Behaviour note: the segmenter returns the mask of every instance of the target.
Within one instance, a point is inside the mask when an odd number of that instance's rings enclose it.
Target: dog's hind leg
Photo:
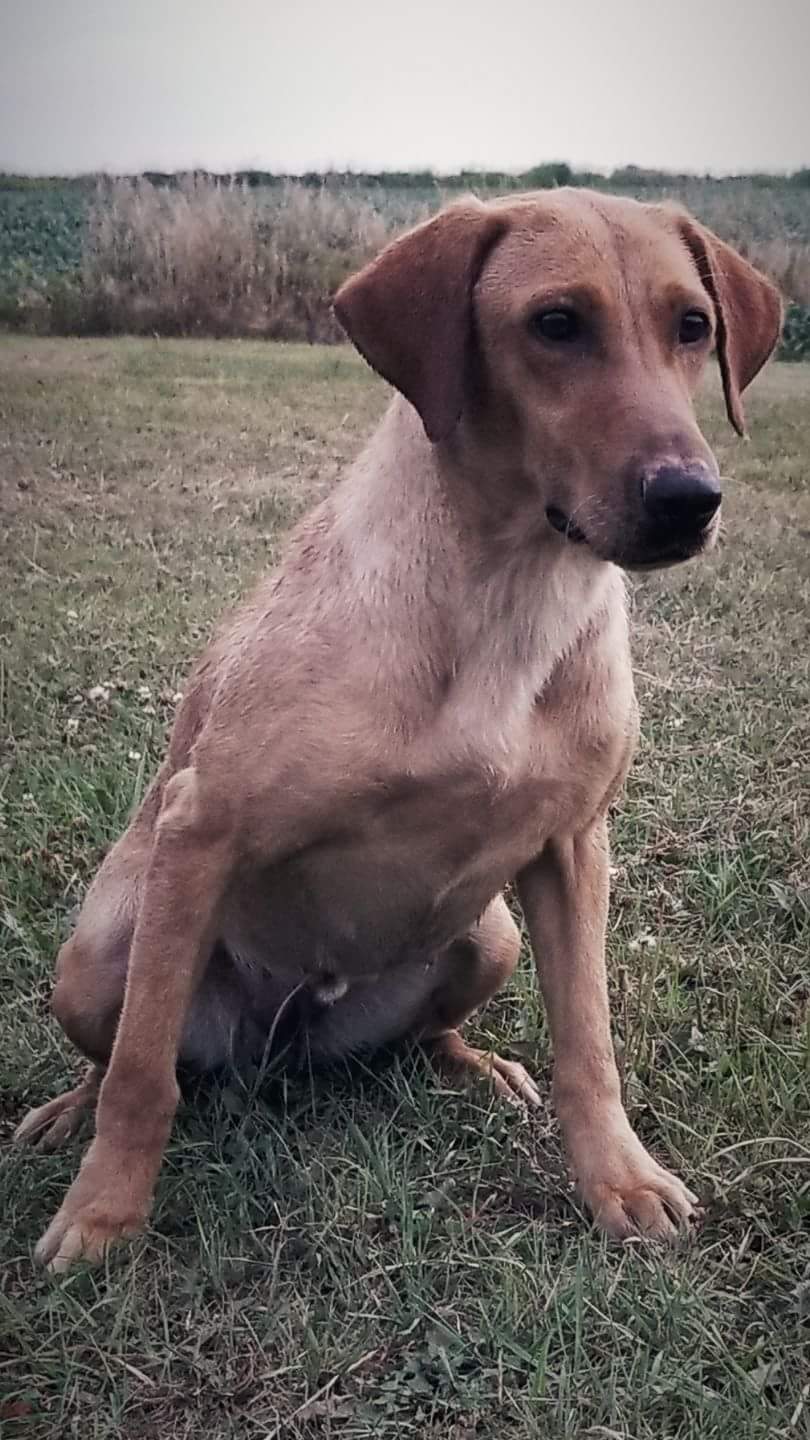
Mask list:
[[[157,787],[153,787],[129,829],[109,852],[87,894],[72,934],[60,949],[50,1007],[66,1035],[91,1063],[77,1087],[30,1111],[17,1128],[15,1139],[50,1150],[61,1144],[79,1129],[89,1109],[95,1106],[98,1091],[112,1048],[123,999],[130,948],[157,806]]]
[[[471,1046],[464,1039],[460,1028],[465,1020],[501,989],[514,972],[520,954],[520,934],[503,897],[499,895],[488,907],[475,927],[451,946],[440,959],[441,982],[432,995],[417,1036],[438,1072],[456,1078],[471,1075],[487,1078],[500,1097],[538,1107],[542,1099],[533,1080],[523,1065]]]
[[[80,1129],[88,1111],[95,1108],[98,1092],[110,1059],[123,1004],[134,929],[141,901],[158,799],[153,790],[132,825],[107,856],[87,894],[73,933],[60,949],[50,1007],[66,1035],[90,1062],[78,1086],[31,1110],[17,1127],[14,1139],[47,1151],[60,1146]],[[179,1061],[199,1073],[231,1061],[232,1039],[237,1030],[244,1002],[228,961],[215,946],[194,997],[180,1048]]]
[[[184,1026],[195,990],[207,965],[216,934],[217,908],[227,884],[234,854],[232,815],[222,796],[194,767],[186,767],[171,778],[165,789],[141,893],[128,961],[125,992],[109,1062],[99,1095],[95,1137],[56,1216],[36,1248],[36,1258],[60,1272],[78,1259],[100,1260],[113,1240],[139,1232],[151,1209],[155,1181],[180,1095],[176,1070]]]
[[[93,1109],[111,1051],[123,998],[133,921],[127,924],[121,894],[112,894],[108,885],[90,890],[73,935],[60,949],[51,1007],[65,1034],[91,1062],[77,1087],[30,1111],[16,1129],[14,1140],[46,1150],[56,1149],[80,1129],[89,1109]],[[109,915],[104,916],[104,902],[109,904]]]

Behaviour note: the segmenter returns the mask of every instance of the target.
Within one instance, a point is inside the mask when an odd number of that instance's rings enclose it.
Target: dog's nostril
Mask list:
[[[684,527],[707,524],[717,510],[721,502],[722,494],[718,479],[706,466],[665,466],[642,476],[642,496],[645,509],[656,522]]]

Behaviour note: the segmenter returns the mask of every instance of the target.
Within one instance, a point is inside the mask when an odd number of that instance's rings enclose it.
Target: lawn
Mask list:
[[[385,389],[349,350],[234,342],[83,341],[0,338],[0,912],[2,1000],[0,1230],[0,1434],[108,1440],[328,1437],[668,1440],[810,1436],[810,419],[810,366],[772,366],[748,399],[752,443],[737,442],[722,419],[717,386],[710,384],[700,406],[726,476],[725,538],[710,558],[633,584],[635,651],[643,725],[641,749],[614,821],[614,889],[609,947],[616,1039],[630,1113],[644,1140],[703,1194],[708,1216],[696,1243],[671,1253],[601,1242],[578,1212],[565,1180],[555,1122],[548,1108],[527,1123],[480,1090],[447,1091],[415,1055],[290,1085],[236,1079],[207,1089],[181,1109],[162,1173],[151,1231],[101,1269],[53,1280],[32,1267],[31,1250],[76,1169],[81,1147],[45,1156],[6,1143],[23,1112],[68,1085],[77,1060],[47,1011],[53,956],[102,853],[124,824],[158,758],[188,663],[225,607],[273,560],[285,528],[334,481],[385,403]],[[516,980],[474,1027],[486,1042],[534,1064],[547,1090],[549,1046],[528,953]]]

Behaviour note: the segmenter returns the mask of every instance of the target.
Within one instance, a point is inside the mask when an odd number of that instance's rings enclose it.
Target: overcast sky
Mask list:
[[[806,0],[558,0],[329,0],[0,0],[0,169],[28,172],[127,171],[205,166],[219,171],[252,166],[294,171],[323,167],[456,169],[466,165],[520,169],[552,157],[601,168],[626,163],[696,170],[791,169],[810,164],[810,3]]]

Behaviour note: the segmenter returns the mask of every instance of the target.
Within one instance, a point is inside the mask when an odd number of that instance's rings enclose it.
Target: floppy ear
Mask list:
[[[697,266],[703,285],[713,300],[716,313],[716,343],[728,418],[740,435],[745,435],[745,419],[740,396],[762,367],[776,346],[781,332],[783,313],[781,297],[775,286],[732,248],[688,215],[680,214],[681,232]]]
[[[434,442],[448,437],[462,413],[468,356],[473,339],[472,291],[490,250],[507,226],[503,218],[473,199],[454,205],[389,244],[375,260],[341,286],[333,302],[337,318],[359,351],[374,369],[401,392],[417,409],[429,439]]]

